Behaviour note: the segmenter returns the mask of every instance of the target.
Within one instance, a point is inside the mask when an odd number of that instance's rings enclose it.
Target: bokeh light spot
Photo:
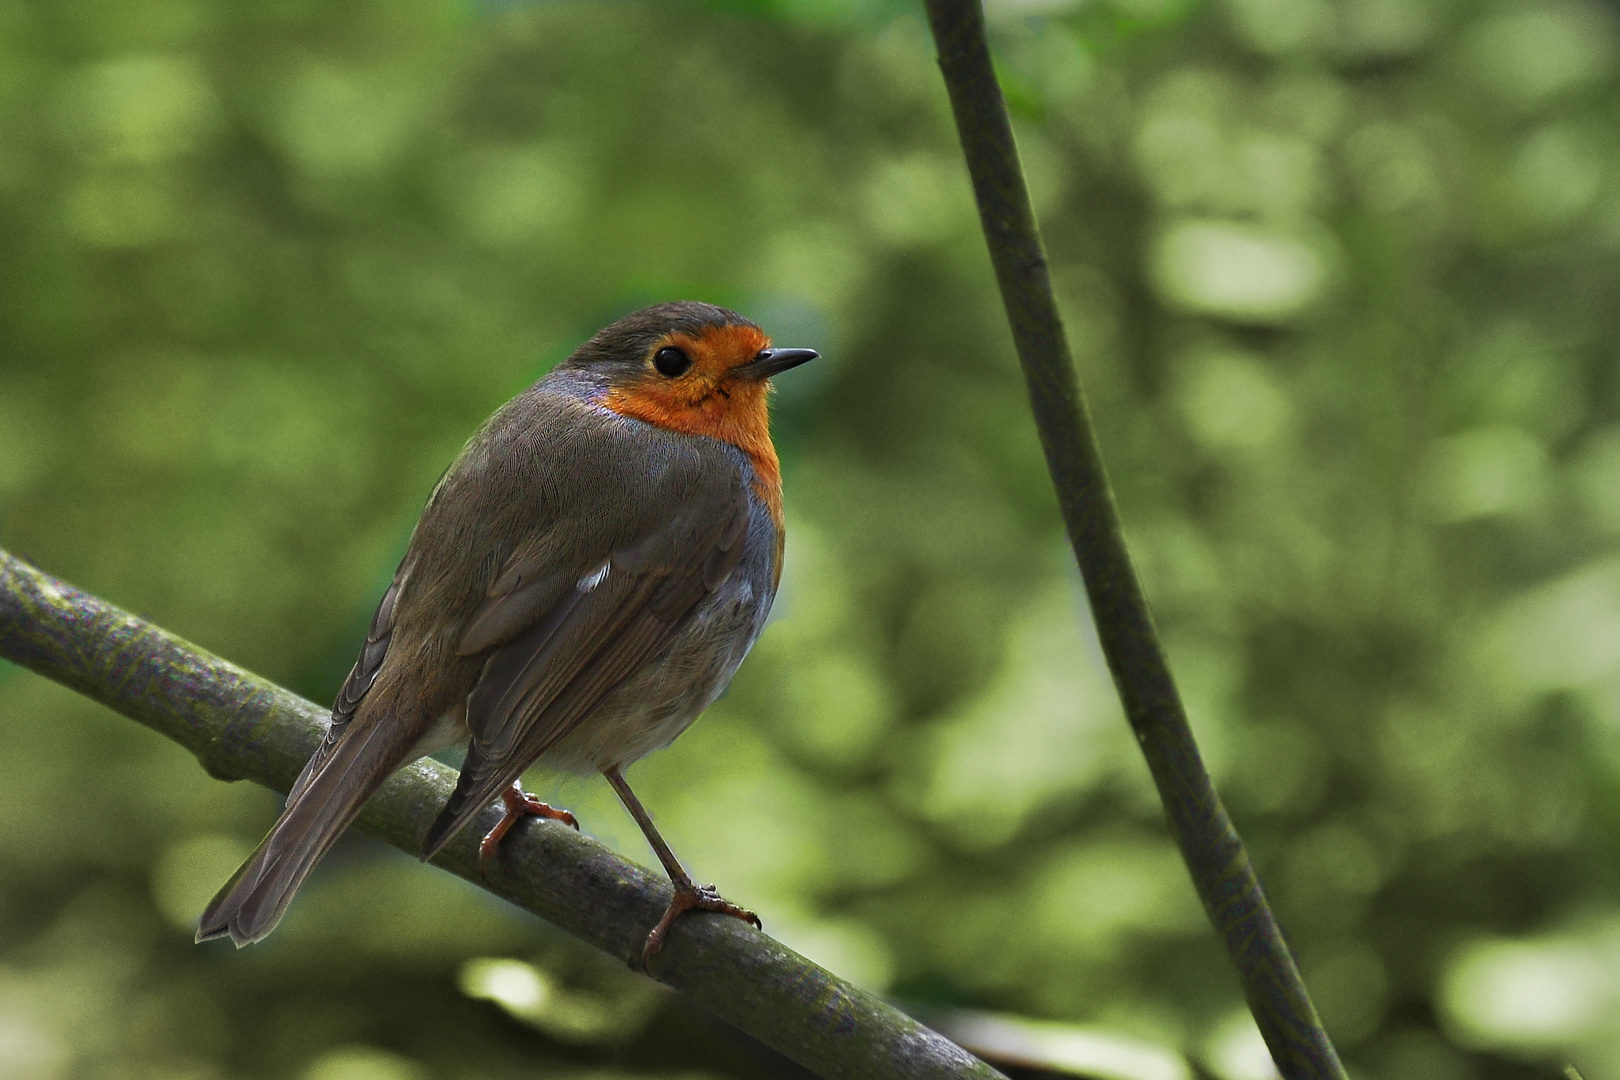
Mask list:
[[[1439,442],[1434,449],[1427,478],[1427,497],[1438,520],[1456,522],[1535,510],[1546,491],[1546,455],[1539,442],[1522,429],[1505,425],[1490,425],[1474,428]]]
[[[1203,1040],[1201,1059],[1221,1080],[1280,1080],[1280,1075],[1251,1013],[1244,1007],[1229,1013],[1210,1029]]]
[[[1192,1072],[1180,1056],[1160,1046],[1114,1032],[986,1013],[951,1015],[944,1026],[952,1038],[971,1049],[992,1054],[996,1060],[1030,1064],[1043,1071],[1052,1070],[1104,1080],[1191,1080]]]
[[[0,1075],[9,1080],[55,1080],[64,1075],[72,1057],[67,1043],[53,1027],[37,1005],[28,1000],[33,994],[23,987],[13,984],[10,972],[0,967]]]
[[[1597,11],[1570,5],[1550,5],[1507,10],[1480,23],[1470,42],[1469,56],[1476,78],[1498,89],[1508,98],[1524,105],[1538,104],[1544,99],[1576,86],[1596,80],[1612,69],[1615,59],[1613,32]]]
[[[517,1015],[526,1016],[537,1015],[552,992],[549,980],[542,972],[530,964],[510,959],[477,958],[468,961],[460,968],[459,985],[463,992],[473,998],[492,1001]]]
[[[1620,984],[1611,960],[1585,942],[1549,940],[1532,941],[1482,941],[1466,947],[1448,967],[1440,998],[1448,1017],[1474,1040],[1485,1044],[1545,1047],[1560,1045],[1612,1022],[1619,1000]]]
[[[425,1068],[403,1056],[364,1046],[347,1046],[332,1050],[320,1056],[304,1070],[301,1080],[427,1080],[429,1074]]]
[[[1272,374],[1252,355],[1234,349],[1199,349],[1181,360],[1178,383],[1178,403],[1192,433],[1211,447],[1259,447],[1271,443],[1285,427],[1290,415],[1290,402]]]
[[[1327,264],[1317,248],[1297,237],[1255,225],[1211,220],[1188,220],[1169,227],[1155,246],[1151,261],[1155,282],[1166,301],[1191,311],[1244,322],[1270,323],[1288,321],[1299,314],[1321,295],[1327,283]]]

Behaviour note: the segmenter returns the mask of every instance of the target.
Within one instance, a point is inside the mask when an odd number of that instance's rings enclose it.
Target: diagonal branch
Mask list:
[[[286,792],[321,737],[328,711],[0,551],[0,655],[68,686],[152,728],[192,751],[211,775],[227,779],[247,779]],[[989,1080],[1001,1075],[955,1044],[736,919],[694,917],[676,923],[654,965],[652,976],[824,1077],[857,1080]],[[639,961],[644,937],[669,902],[670,884],[564,826],[529,827],[508,836],[487,884],[478,872],[477,839],[494,824],[499,812],[490,808],[431,861],[496,893],[628,964]],[[412,854],[454,786],[454,771],[429,759],[401,770],[369,801],[358,820],[359,828]]]
[[[1245,850],[1204,767],[1128,553],[1050,283],[1045,255],[1020,165],[1004,97],[994,74],[980,0],[926,0],[927,11],[993,264],[1063,517],[1082,573],[1101,642],[1128,719],[1147,760],[1176,839],[1207,912],[1239,972],[1251,1010],[1281,1074],[1289,1080],[1343,1079],[1345,1072],[1313,1006]]]

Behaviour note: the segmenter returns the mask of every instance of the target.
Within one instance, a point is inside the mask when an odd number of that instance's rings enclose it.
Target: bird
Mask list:
[[[728,309],[690,300],[647,306],[600,330],[540,380],[503,406],[478,430],[432,490],[351,671],[336,696],[326,734],[289,793],[280,819],[198,918],[197,942],[228,936],[239,948],[271,934],[306,877],[388,777],[412,761],[465,741],[467,749],[454,791],[421,840],[421,857],[429,859],[497,797],[507,812],[480,845],[480,865],[495,857],[506,830],[531,814],[578,827],[574,817],[523,792],[519,777],[532,766],[605,775],[672,879],[674,898],[643,944],[643,964],[660,949],[675,918],[692,909],[719,912],[760,925],[757,916],[692,881],[623,777],[628,765],[673,741],[722,693],[762,630],[780,581],[785,538],[780,464],[769,431],[767,394],[773,377],[818,357],[814,349],[776,348],[759,326]]]

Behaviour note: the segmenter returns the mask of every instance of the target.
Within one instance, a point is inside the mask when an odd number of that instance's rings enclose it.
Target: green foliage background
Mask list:
[[[776,424],[786,465],[791,539],[779,613],[729,693],[692,732],[630,774],[680,854],[809,956],[917,1006],[980,1009],[1081,1026],[1172,1049],[1223,1080],[1264,1077],[1238,991],[1194,901],[1100,663],[1032,430],[920,12],[885,0],[713,4],[14,0],[0,4],[0,544],[316,700],[331,698],[430,485],[476,423],[602,323],[641,302],[687,296],[727,302],[825,361],[781,379]],[[990,16],[1055,274],[1132,545],[1209,760],[1354,1077],[1451,1079],[1620,1074],[1620,381],[1620,107],[1615,10],[1573,0],[1004,0]],[[0,1074],[13,1078],[787,1075],[759,1049],[474,889],[354,837],[316,874],[276,937],[244,953],[189,944],[194,914],[275,816],[272,793],[213,781],[173,745],[29,674],[0,667]],[[651,859],[602,782],[535,775],[531,783],[632,859]]]

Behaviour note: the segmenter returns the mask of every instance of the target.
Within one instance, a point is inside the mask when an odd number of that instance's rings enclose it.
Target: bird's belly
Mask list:
[[[464,700],[436,719],[432,725],[418,740],[409,751],[405,759],[406,764],[449,748],[465,740],[469,734],[466,722],[466,704]]]
[[[726,687],[763,626],[770,601],[769,592],[756,587],[747,574],[738,572],[696,609],[659,656],[644,665],[608,694],[598,708],[540,758],[542,766],[583,773],[624,766],[673,741]]]

